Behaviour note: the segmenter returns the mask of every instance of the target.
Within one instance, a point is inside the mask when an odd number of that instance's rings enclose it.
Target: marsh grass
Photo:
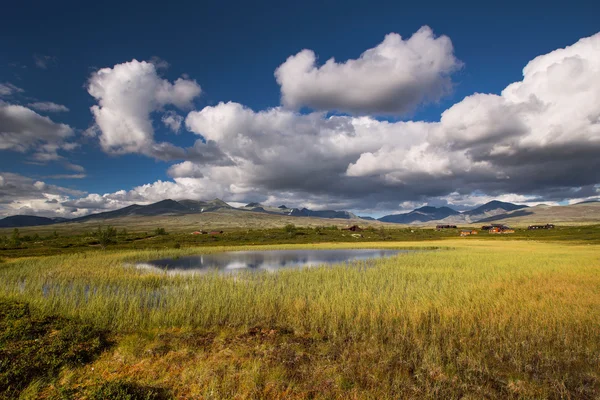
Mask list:
[[[441,250],[410,253],[342,266],[225,276],[214,273],[197,277],[150,273],[123,266],[127,262],[197,253],[199,249],[114,251],[9,260],[0,265],[0,297],[27,301],[43,314],[56,314],[81,320],[112,331],[122,339],[117,348],[96,362],[98,373],[116,379],[132,377],[145,385],[167,387],[178,397],[229,398],[388,398],[409,397],[596,398],[600,393],[600,245],[566,245],[520,241],[448,240],[440,242],[406,243],[409,247],[427,249],[438,246]],[[405,247],[397,243],[316,244],[302,248],[376,247]],[[65,376],[64,385],[91,384],[89,370],[75,370]],[[267,250],[301,246],[264,246]],[[201,252],[225,250],[214,246]]]

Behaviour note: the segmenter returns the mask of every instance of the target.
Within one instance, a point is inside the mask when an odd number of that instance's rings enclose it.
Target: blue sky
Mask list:
[[[0,150],[0,171],[15,174],[48,184],[102,195],[174,178],[167,169],[183,160],[162,161],[141,153],[113,154],[100,147],[98,137],[87,137],[81,133],[96,122],[89,108],[99,102],[87,92],[88,81],[97,70],[136,60],[165,60],[169,68],[156,68],[160,78],[172,82],[181,77],[197,82],[203,92],[191,100],[192,106],[178,112],[184,118],[188,112],[232,101],[257,112],[281,105],[281,89],[273,73],[289,57],[309,48],[317,55],[317,66],[332,58],[339,62],[358,58],[364,51],[380,44],[386,34],[394,32],[407,39],[423,26],[429,26],[437,37],[444,34],[451,40],[454,56],[463,65],[451,72],[452,90],[432,102],[420,102],[414,111],[392,115],[361,113],[379,121],[413,121],[438,122],[442,112],[474,93],[499,94],[509,84],[523,79],[523,67],[536,57],[573,44],[598,32],[599,4],[590,1],[552,4],[548,2],[509,2],[483,7],[480,2],[447,2],[412,4],[397,2],[305,2],[298,3],[262,2],[255,4],[244,2],[171,4],[150,4],[141,2],[34,2],[23,1],[4,5],[0,36],[0,82],[22,89],[2,98],[5,104],[27,105],[36,102],[51,102],[66,106],[69,112],[35,112],[73,128],[72,141],[78,144],[77,149],[59,152],[62,161],[34,162],[30,156],[33,151]],[[327,197],[331,204],[376,213],[378,208],[385,209],[448,200],[441,192],[429,188],[414,191],[403,187],[397,203],[393,204],[393,189],[385,189],[381,198],[350,195],[353,200],[345,204],[345,192],[339,196],[306,184],[299,188],[267,185],[262,199],[259,188],[244,195],[228,193],[231,201],[278,201],[298,193],[314,195],[313,202]],[[186,131],[185,125],[177,135],[160,123],[160,115],[172,106],[167,105],[151,114],[156,142],[168,142],[179,147],[190,147],[200,136]],[[529,189],[517,185],[504,192],[536,199],[547,197],[554,201],[565,201],[566,194],[545,195],[566,187],[563,181],[554,186],[545,184]],[[499,190],[482,190],[471,185],[459,194],[484,193],[496,198]],[[566,189],[595,188],[598,182],[591,178]],[[54,179],[53,175],[86,175],[78,179]],[[314,109],[310,104],[295,111],[306,116]],[[343,111],[324,109],[326,115],[353,115]],[[65,168],[66,162],[83,167],[83,172]],[[382,205],[368,207],[369,202]]]

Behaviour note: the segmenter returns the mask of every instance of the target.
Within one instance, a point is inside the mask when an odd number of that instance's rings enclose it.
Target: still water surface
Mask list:
[[[229,273],[243,271],[275,271],[286,268],[300,268],[343,263],[387,257],[409,252],[410,250],[364,249],[336,249],[334,250],[281,250],[259,251],[238,251],[163,259],[137,264],[138,268],[165,271],[172,274],[206,273],[210,271]]]

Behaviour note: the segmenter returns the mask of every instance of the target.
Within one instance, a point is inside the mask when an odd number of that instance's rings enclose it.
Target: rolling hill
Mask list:
[[[31,216],[18,216],[8,217],[0,221],[0,227],[18,227],[48,225],[61,222],[78,223],[110,221],[111,225],[115,220],[128,219],[138,217],[165,217],[212,213],[228,210],[227,217],[237,215],[242,221],[248,212],[255,213],[269,214],[279,217],[291,217],[321,219],[332,219],[361,220],[351,212],[330,210],[312,210],[305,208],[289,208],[284,205],[277,207],[264,206],[258,203],[251,203],[239,208],[235,208],[220,199],[216,199],[209,201],[188,200],[176,200],[167,199],[147,205],[134,204],[120,209],[92,214],[68,220]],[[364,220],[373,220],[368,218]]]
[[[70,222],[83,222],[93,220],[103,220],[137,216],[153,216],[178,215],[199,213],[218,210],[224,208],[234,209],[231,206],[219,199],[215,199],[207,202],[202,201],[188,200],[175,201],[169,199],[146,205],[138,205],[136,204],[117,210],[88,215],[70,220]]]
[[[498,223],[511,224],[516,226],[520,225],[552,223],[557,224],[573,224],[600,223],[600,202],[586,202],[578,204],[561,206],[556,206],[540,205],[524,209],[520,209],[498,215],[480,220],[478,223]]]
[[[169,232],[191,232],[199,230],[209,231],[227,229],[250,229],[281,228],[288,224],[293,224],[299,227],[337,226],[341,228],[356,224],[363,227],[370,226],[380,227],[382,223],[378,221],[370,221],[354,219],[327,219],[311,217],[298,217],[250,211],[244,211],[233,208],[223,208],[210,212],[145,216],[129,216],[106,219],[91,219],[43,226],[27,227],[20,228],[23,234],[28,234],[34,232],[44,235],[57,231],[60,235],[67,234],[90,232],[103,225],[110,225],[120,230],[124,228],[132,232],[152,232],[158,227],[164,228]],[[9,228],[0,229],[0,235],[10,234]]]
[[[267,226],[277,226],[292,223],[298,224],[303,218],[310,219],[310,225],[332,224],[337,219],[343,224],[357,224],[388,223],[412,225],[434,225],[438,223],[460,225],[487,223],[503,223],[516,225],[550,223],[581,223],[600,222],[600,202],[595,201],[566,206],[556,206],[540,205],[532,207],[497,201],[493,201],[461,213],[448,207],[439,207],[425,206],[407,213],[387,215],[376,220],[370,217],[359,217],[349,211],[323,210],[312,210],[305,208],[290,208],[283,205],[276,207],[268,206],[257,203],[250,203],[242,207],[236,208],[219,199],[209,201],[187,200],[175,201],[169,199],[146,205],[132,205],[121,209],[93,214],[69,220],[62,218],[50,218],[27,215],[15,215],[0,220],[0,228],[55,225],[66,221],[70,225],[77,223],[108,223],[119,226],[123,220],[137,225],[164,221],[187,225],[188,220],[198,224],[205,221],[222,226],[224,221],[226,226],[261,226],[261,219]],[[323,222],[324,218],[332,222]],[[304,226],[308,221],[299,224]]]

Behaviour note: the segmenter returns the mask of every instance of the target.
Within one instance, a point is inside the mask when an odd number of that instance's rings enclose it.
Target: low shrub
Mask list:
[[[98,227],[97,231],[95,233],[96,238],[97,238],[99,243],[104,250],[108,245],[116,242],[117,233],[116,229],[108,225],[104,230],[102,227]]]
[[[284,228],[285,232],[290,233],[292,233],[296,231],[296,226],[293,224],[286,224]]]
[[[158,236],[166,235],[168,234],[164,228],[160,227],[155,229],[154,234]]]
[[[33,316],[27,303],[19,302],[0,300],[0,399],[11,399],[18,398],[20,393],[30,384],[35,381],[49,380],[56,376],[61,368],[65,366],[78,366],[89,362],[110,345],[106,332],[75,320],[54,316],[39,317]]]

